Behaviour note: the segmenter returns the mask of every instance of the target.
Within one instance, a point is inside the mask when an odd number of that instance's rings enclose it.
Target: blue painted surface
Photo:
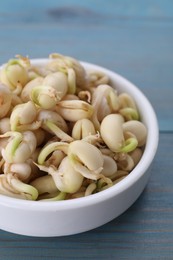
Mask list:
[[[0,259],[29,259],[165,259],[173,259],[173,162],[172,158],[173,152],[173,30],[173,1],[169,0],[124,1],[114,0],[105,1],[101,0],[92,0],[82,1],[76,0],[44,1],[0,0],[0,64],[18,53],[28,55],[32,58],[41,57],[47,57],[49,53],[58,52],[76,57],[76,58],[104,66],[121,74],[136,84],[152,102],[158,116],[160,132],[160,142],[158,152],[152,168],[152,174],[148,185],[143,194],[133,206],[121,216],[107,224],[92,231],[77,235],[59,238],[32,238],[15,235],[4,231],[0,231]]]

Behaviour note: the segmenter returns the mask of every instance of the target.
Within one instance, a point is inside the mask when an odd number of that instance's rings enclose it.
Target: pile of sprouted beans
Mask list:
[[[128,175],[137,164],[141,158],[146,141],[147,131],[145,125],[141,122],[138,110],[134,100],[128,93],[119,93],[111,85],[109,77],[100,71],[87,71],[80,62],[73,58],[54,53],[50,55],[46,63],[37,66],[32,64],[28,58],[18,55],[2,67],[0,73],[0,194],[22,199],[45,201],[54,201],[71,199],[88,196],[106,189],[116,184]]]

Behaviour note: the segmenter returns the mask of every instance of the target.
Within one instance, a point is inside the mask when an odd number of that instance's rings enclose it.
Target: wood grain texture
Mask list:
[[[92,231],[77,235],[59,238],[34,238],[15,235],[4,231],[0,231],[0,259],[26,260],[33,259],[166,259],[173,260],[173,162],[172,158],[173,152],[173,34],[173,0],[148,0],[144,1],[116,0],[89,0],[85,1],[73,0],[49,0],[27,1],[17,0],[13,1],[7,0],[0,0],[0,63],[4,62],[18,53],[28,55],[32,58],[45,57],[52,52],[58,52],[76,57],[78,59],[98,64],[119,73],[133,82],[140,88],[149,99],[154,107],[158,117],[160,132],[160,142],[157,155],[154,161],[150,181],[143,194],[131,208],[118,218],[103,226]]]

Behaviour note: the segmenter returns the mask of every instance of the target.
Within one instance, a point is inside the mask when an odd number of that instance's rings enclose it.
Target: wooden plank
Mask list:
[[[13,256],[13,260],[18,259],[26,260],[33,259],[121,259],[172,259],[173,251],[173,213],[172,200],[173,190],[172,185],[173,181],[172,166],[172,154],[171,154],[173,143],[173,134],[161,134],[160,139],[160,144],[158,152],[151,169],[152,174],[149,182],[144,192],[132,207],[119,217],[104,226],[88,232],[71,236],[55,238],[34,238],[14,235],[0,230],[0,257],[5,260]]]
[[[18,53],[32,57],[45,57],[51,52],[58,52],[70,55],[82,60],[95,63],[113,70],[119,73],[133,82],[145,93],[153,105],[158,116],[160,130],[167,131],[173,131],[173,118],[172,114],[173,108],[173,94],[172,90],[173,74],[172,70],[173,64],[173,38],[172,1],[154,1],[137,2],[125,1],[126,2],[112,0],[108,2],[100,1],[95,1],[96,5],[89,1],[85,2],[73,1],[53,1],[43,1],[41,5],[39,1],[28,1],[26,7],[27,11],[22,11],[25,3],[20,0],[15,1],[15,5],[11,6],[11,2],[8,0],[0,2],[0,28],[1,32],[0,41],[0,63],[4,62]]]

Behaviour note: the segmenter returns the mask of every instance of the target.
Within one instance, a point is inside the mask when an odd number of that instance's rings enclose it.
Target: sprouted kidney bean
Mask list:
[[[46,201],[54,201],[72,199],[88,196],[106,189],[116,184],[128,175],[141,159],[146,141],[147,131],[145,126],[140,120],[140,116],[134,98],[127,93],[120,93],[112,87],[108,76],[99,71],[86,71],[79,61],[73,58],[54,53],[50,55],[46,65],[35,66],[31,64],[29,58],[18,55],[1,68],[0,73],[0,194],[20,199]]]

